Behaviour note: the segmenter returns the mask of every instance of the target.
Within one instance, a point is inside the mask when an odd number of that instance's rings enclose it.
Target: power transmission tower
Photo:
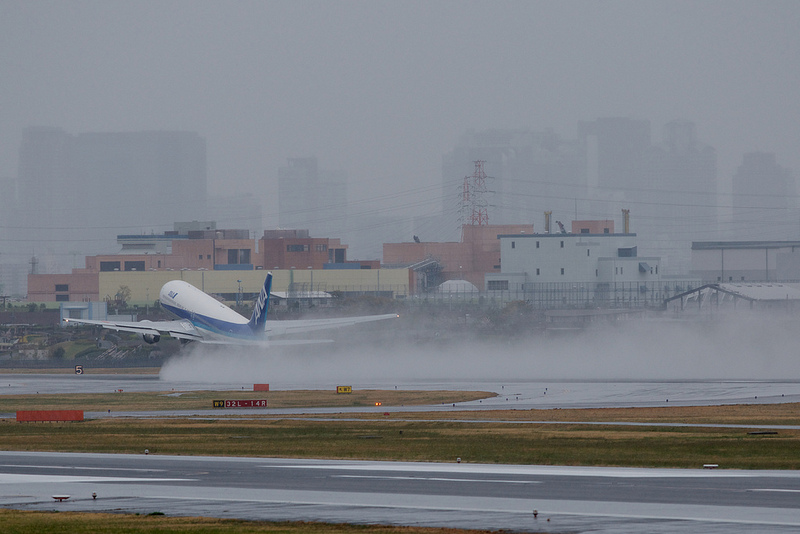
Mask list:
[[[484,168],[485,161],[477,159],[474,163],[474,171],[472,175],[464,177],[464,181],[462,186],[460,208],[462,224],[466,225],[479,226],[488,225],[488,203],[486,199],[487,189],[487,180],[492,179],[486,175]]]

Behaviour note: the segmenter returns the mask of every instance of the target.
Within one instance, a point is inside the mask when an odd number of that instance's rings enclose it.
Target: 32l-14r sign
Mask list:
[[[267,407],[267,400],[213,400],[213,408],[254,408]]]

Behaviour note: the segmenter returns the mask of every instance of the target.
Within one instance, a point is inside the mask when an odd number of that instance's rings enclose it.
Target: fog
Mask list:
[[[800,4],[793,1],[673,1],[547,2],[413,1],[405,2],[245,1],[232,3],[207,0],[119,2],[1,0],[0,5],[0,177],[15,177],[22,129],[34,125],[61,127],[70,133],[157,130],[193,130],[208,140],[209,193],[251,192],[264,202],[266,227],[276,226],[276,171],[289,157],[316,156],[324,167],[348,172],[352,202],[380,197],[380,202],[392,206],[401,194],[419,193],[403,199],[405,212],[425,213],[430,207],[421,188],[441,180],[441,157],[467,129],[552,127],[565,137],[574,137],[577,121],[612,116],[650,119],[655,128],[678,117],[696,122],[699,138],[718,149],[720,180],[729,180],[744,151],[774,151],[781,165],[800,170],[800,154],[796,149],[800,117],[797,101]],[[162,225],[174,223],[166,212]]]
[[[339,343],[335,346],[310,345],[302,349],[220,347],[208,345],[193,345],[163,365],[160,376],[163,380],[214,383],[269,383],[280,388],[289,384],[325,388],[341,384],[390,386],[435,381],[454,382],[517,382],[550,380],[791,380],[800,375],[800,362],[796,348],[800,342],[795,320],[783,315],[737,316],[706,318],[693,323],[664,320],[637,320],[618,325],[550,336],[540,335],[510,342],[469,339],[463,342],[418,344],[397,342],[352,346]]]
[[[800,3],[793,0],[757,2],[747,0],[504,1],[244,1],[182,0],[124,2],[0,0],[0,208],[8,208],[15,188],[23,129],[32,126],[58,127],[70,134],[166,130],[194,132],[206,140],[208,195],[245,195],[263,206],[263,228],[278,227],[278,171],[290,158],[315,156],[322,168],[346,173],[348,207],[367,206],[371,214],[431,215],[449,202],[442,188],[443,158],[466,132],[508,128],[553,130],[564,139],[577,140],[577,123],[608,116],[650,120],[655,143],[662,125],[680,118],[695,123],[698,139],[715,150],[719,207],[730,207],[731,178],[747,151],[775,152],[778,165],[799,171],[800,106],[796,97],[800,81]],[[677,330],[671,324],[643,325],[501,346],[474,341],[461,346],[399,346],[363,349],[253,352],[196,346],[164,366],[164,375],[230,378],[321,382],[339,379],[446,377],[682,378],[705,377],[736,378],[796,376],[798,368],[792,353],[793,325],[782,329],[783,320],[755,326],[728,323]],[[19,237],[20,223],[0,216],[0,264],[16,254],[23,267],[37,247],[61,238],[61,212],[28,225],[49,234],[34,244]],[[134,227],[103,226],[112,245],[116,234],[171,230],[179,199],[160,197],[156,187],[121,199],[108,187],[109,203],[160,203],[154,216]],[[685,240],[719,238],[703,231],[712,226],[713,216],[682,220],[673,213],[674,233]],[[86,241],[62,245],[61,262],[79,266]],[[58,198],[50,211],[98,209],[79,201],[67,206]],[[792,210],[779,238],[797,235],[796,213]],[[410,240],[409,227],[391,222],[398,230],[394,240]],[[362,222],[364,241],[380,225]],[[558,200],[577,210],[578,200],[567,194]],[[652,209],[640,203],[633,220]],[[756,217],[767,234],[777,228]]]

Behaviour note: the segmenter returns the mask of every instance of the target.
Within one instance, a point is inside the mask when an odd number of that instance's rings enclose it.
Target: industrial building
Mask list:
[[[707,283],[722,282],[751,282],[800,281],[800,241],[712,241],[710,242],[693,242],[691,247],[692,273]]]
[[[800,284],[774,283],[741,283],[712,283],[703,285],[666,299],[665,305],[668,310],[675,312],[707,312],[734,311],[738,309],[749,310],[768,310],[794,314],[800,307]]]
[[[29,274],[28,279],[28,300],[32,302],[69,302],[114,301],[123,286],[130,290],[129,303],[143,306],[150,305],[157,299],[160,288],[166,281],[180,279],[232,301],[257,295],[263,284],[266,270],[274,272],[273,288],[298,298],[299,292],[335,291],[343,295],[367,293],[395,298],[408,296],[409,290],[408,269],[380,269],[380,262],[351,262],[346,259],[346,247],[339,239],[310,237],[307,230],[286,230],[266,231],[260,240],[251,239],[247,230],[217,230],[214,222],[196,222],[175,224],[175,230],[158,235],[119,235],[118,241],[122,248],[119,254],[85,257],[85,267],[68,274]]]
[[[447,280],[466,280],[483,291],[485,273],[500,272],[500,242],[497,235],[506,234],[533,234],[533,225],[463,225],[462,230],[462,238],[460,242],[447,242],[443,243],[418,241],[402,243],[386,243],[383,247],[383,265],[408,267],[412,270],[414,293],[420,293],[433,288]],[[431,273],[431,266],[435,267],[436,276],[432,278],[426,275]]]
[[[255,298],[263,286],[267,270],[237,271],[208,271],[184,269],[176,271],[126,271],[83,274],[45,275],[32,275],[32,283],[39,291],[28,299],[32,302],[78,302],[105,301],[112,304],[123,286],[130,291],[127,304],[142,309],[154,305],[163,284],[171,280],[183,280],[228,302],[242,301]],[[408,271],[404,269],[338,270],[289,269],[285,270],[273,270],[273,293],[290,299],[309,299],[308,295],[312,290],[338,294],[343,296],[378,295],[390,298],[405,298],[408,294]]]
[[[487,273],[485,278],[488,297],[506,300],[524,300],[538,308],[581,307],[637,307],[660,304],[664,297],[660,257],[639,257],[635,233],[613,233],[613,221],[573,221],[572,232],[533,234],[499,234],[501,261],[500,273]],[[602,227],[602,234],[596,231]]]

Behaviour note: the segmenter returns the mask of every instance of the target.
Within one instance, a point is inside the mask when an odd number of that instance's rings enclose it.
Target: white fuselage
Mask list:
[[[191,321],[194,326],[208,332],[225,336],[244,337],[252,337],[252,332],[248,326],[248,320],[244,317],[230,308],[187,282],[175,280],[166,283],[161,289],[159,299],[162,306],[177,317]]]

